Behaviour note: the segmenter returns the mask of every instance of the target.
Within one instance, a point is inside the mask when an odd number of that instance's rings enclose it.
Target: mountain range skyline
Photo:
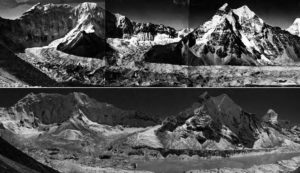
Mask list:
[[[180,0],[165,0],[161,1],[157,0],[150,1],[144,0],[112,0],[108,1],[100,0],[91,0],[87,2],[97,2],[104,5],[107,10],[115,13],[119,13],[139,22],[150,22],[160,24],[169,25],[179,30],[185,28],[191,27],[192,28],[198,27],[211,18],[215,13],[223,4],[228,3],[230,8],[234,9],[246,5],[267,23],[271,25],[278,26],[284,29],[288,28],[293,23],[295,19],[300,17],[300,3],[296,1],[290,1],[286,4],[283,0],[269,1],[260,1],[256,0],[252,1],[248,0],[242,1],[231,0],[211,1],[206,0],[202,1],[188,0],[190,1]],[[6,18],[13,19],[18,17],[36,3],[41,2],[42,4],[51,3],[65,3],[73,5],[84,2],[83,0],[45,0],[41,1],[37,0],[21,0],[9,1],[5,0],[0,2],[0,10],[1,8],[0,16]]]
[[[34,94],[45,93],[51,93],[67,95],[73,92],[77,92],[86,94],[90,97],[100,102],[111,104],[125,110],[134,110],[161,117],[163,118],[175,115],[184,110],[197,101],[200,95],[206,92],[211,96],[218,96],[226,93],[232,100],[246,111],[260,116],[264,116],[270,108],[279,114],[280,119],[287,120],[296,123],[300,123],[300,118],[296,115],[300,114],[300,110],[298,108],[297,100],[300,96],[300,93],[293,89],[288,90],[274,89],[227,89],[223,89],[201,89],[193,90],[195,89],[180,90],[176,89],[172,90],[166,89],[107,89],[100,90],[94,89],[66,89],[62,90],[56,89],[36,89],[32,90],[26,89],[10,90],[8,89],[0,93],[0,98],[6,98],[4,99],[0,99],[0,107],[8,107],[13,105],[18,101],[27,95],[33,92]]]

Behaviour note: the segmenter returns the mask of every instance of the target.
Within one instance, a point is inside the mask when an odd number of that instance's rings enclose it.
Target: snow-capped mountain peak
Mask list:
[[[230,8],[229,9],[229,5],[230,4],[226,3],[218,9],[220,10],[218,11],[222,11],[227,12]]]
[[[263,25],[264,23],[264,21],[256,15],[257,14],[253,12],[248,6],[245,5],[241,7],[236,9],[233,9],[233,13],[237,15],[239,18],[239,22],[242,23],[246,21],[252,20],[256,21],[251,23],[256,23],[260,25]]]
[[[268,111],[263,117],[263,121],[266,122],[273,124],[278,124],[278,114],[273,110],[272,109],[268,110]]]
[[[256,14],[251,10],[250,10],[248,6],[245,5],[241,7],[233,10],[233,12],[239,16],[239,17],[243,17],[244,18],[249,19],[253,18]]]
[[[300,36],[300,18],[296,18],[298,19],[295,19],[294,23],[287,29],[287,31],[294,35]]]

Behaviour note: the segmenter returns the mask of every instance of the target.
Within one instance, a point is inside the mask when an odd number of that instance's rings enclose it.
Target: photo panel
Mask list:
[[[299,89],[166,89],[145,89],[95,88],[43,89],[0,89],[0,148],[1,171],[18,172],[28,171],[45,173],[72,172],[84,173],[103,172],[143,172],[166,173],[199,172],[215,172],[215,170],[227,172],[253,172],[263,170],[272,170],[272,172],[287,172],[296,171],[300,164],[299,160],[300,136],[298,99],[300,95]]]

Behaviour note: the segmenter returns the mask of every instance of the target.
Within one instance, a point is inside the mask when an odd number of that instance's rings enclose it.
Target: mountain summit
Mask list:
[[[286,30],[292,34],[299,36],[300,36],[300,18],[296,18],[298,19],[295,19],[294,23]]]

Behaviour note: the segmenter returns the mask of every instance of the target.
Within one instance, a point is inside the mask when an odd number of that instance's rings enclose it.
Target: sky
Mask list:
[[[247,5],[259,16],[269,24],[276,26],[279,26],[285,29],[292,24],[294,20],[298,17],[300,18],[300,0],[223,0],[106,0],[106,8],[113,12],[120,13],[129,17],[130,19],[143,22],[150,22],[168,25],[180,29],[190,27],[196,27],[202,24],[213,16],[219,7],[228,2],[231,8],[237,8],[243,5]],[[98,2],[104,0],[0,0],[0,16],[7,18],[14,18],[19,16],[32,5],[38,2],[47,3],[78,3],[86,1],[93,1]]]
[[[0,89],[0,107],[7,107],[12,105],[29,93],[53,93],[68,94],[72,92],[82,92],[99,101],[112,104],[125,110],[135,110],[148,113],[154,116],[166,117],[168,116],[175,115],[189,107],[195,102],[202,93],[207,92],[212,96],[216,96],[226,93],[234,101],[243,108],[246,112],[254,113],[260,116],[264,115],[269,109],[274,109],[279,114],[279,118],[283,120],[289,120],[293,122],[300,123],[300,108],[299,103],[300,93],[300,89],[270,89],[272,88],[264,89],[255,88],[257,89],[201,89],[175,89],[143,88],[120,89],[106,88],[98,89],[94,88],[84,89],[41,89],[35,88],[37,89]]]
[[[278,26],[284,29],[288,28],[292,24],[296,18],[300,18],[300,0],[191,0],[190,11],[190,26],[196,26],[200,24],[213,16],[217,9],[223,5],[223,4],[228,3],[230,8],[234,9],[246,5],[267,23],[273,26]]]

